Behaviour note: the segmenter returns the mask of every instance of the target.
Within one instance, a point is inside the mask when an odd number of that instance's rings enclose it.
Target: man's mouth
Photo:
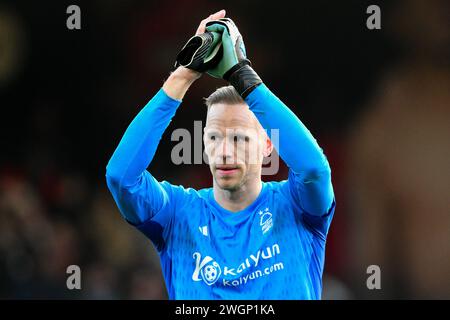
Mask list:
[[[216,173],[223,176],[230,175],[237,172],[238,171],[238,167],[235,165],[219,165],[217,166],[216,167]]]

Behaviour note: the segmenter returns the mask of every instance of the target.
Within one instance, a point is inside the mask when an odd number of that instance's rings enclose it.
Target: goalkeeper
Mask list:
[[[247,58],[242,38],[233,22],[225,17],[225,11],[221,10],[201,22],[195,39],[191,39],[177,57],[178,67],[170,75],[161,88],[130,124],[106,168],[107,184],[124,218],[151,239],[159,254],[163,274],[170,299],[321,299],[326,237],[334,213],[335,203],[328,161],[313,136],[292,111],[270,91],[253,69]],[[213,187],[199,190],[173,185],[166,181],[159,181],[146,169],[152,160],[160,140],[190,86],[202,75],[201,71],[226,80],[231,84],[216,90],[205,100],[208,107],[204,136],[205,149],[213,179]],[[276,149],[289,168],[288,179],[283,181],[261,182],[263,158],[271,154],[274,147],[264,129],[279,129],[279,145]],[[205,35],[212,35],[207,42]]]

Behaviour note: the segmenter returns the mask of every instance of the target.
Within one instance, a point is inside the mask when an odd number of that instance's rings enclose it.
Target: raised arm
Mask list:
[[[190,70],[180,67],[170,75],[164,85],[139,113],[130,124],[106,167],[106,176],[107,184],[124,218],[134,224],[138,224],[149,219],[160,210],[168,198],[165,190],[151,174],[146,170],[153,158],[162,135],[170,122],[180,104],[185,93],[193,81],[193,77],[189,77]]]
[[[207,23],[206,30],[221,33],[224,49],[224,56],[220,63],[209,73],[227,80],[245,100],[260,122],[265,129],[278,129],[280,138],[279,153],[282,158],[290,168],[290,173],[288,181],[289,191],[292,195],[295,203],[299,205],[303,211],[311,216],[322,216],[328,213],[333,204],[334,196],[331,181],[331,171],[327,160],[321,149],[309,131],[292,111],[283,103],[263,84],[261,79],[253,69],[247,57],[243,39],[232,19],[225,18]]]
[[[263,84],[260,84],[249,94],[245,100],[263,127],[268,130],[273,129],[279,130],[279,142],[278,151],[281,157],[290,169],[289,180],[289,184],[293,197],[300,205],[304,211],[312,215],[325,215],[331,207],[334,196],[331,181],[331,170],[328,162],[322,150],[315,139],[310,132],[295,114]]]
[[[190,86],[200,77],[201,73],[184,67],[180,65],[168,78],[158,92],[139,113],[130,124],[106,167],[106,178],[107,184],[124,218],[130,222],[137,225],[152,218],[165,208],[164,213],[156,220],[161,225],[166,224],[170,218],[170,211],[174,209],[174,189],[167,183],[160,183],[146,170],[153,158],[162,135],[166,129]],[[204,34],[206,22],[225,16],[226,11],[222,10],[201,21],[196,34]]]

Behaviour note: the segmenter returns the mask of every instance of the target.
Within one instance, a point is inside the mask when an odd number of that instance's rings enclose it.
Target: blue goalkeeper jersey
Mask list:
[[[242,211],[232,212],[223,208],[216,202],[212,188],[197,190],[174,185],[166,181],[159,181],[146,169],[152,160],[160,139],[181,102],[171,98],[161,89],[132,121],[107,166],[106,178],[108,186],[124,218],[147,236],[153,243],[159,254],[163,274],[170,299],[321,299],[326,237],[334,213],[335,203],[328,161],[312,135],[294,113],[271,92],[265,85],[261,84],[250,93],[245,100],[264,128],[279,130],[278,152],[289,168],[289,176],[285,181],[263,182],[261,191],[255,201]]]

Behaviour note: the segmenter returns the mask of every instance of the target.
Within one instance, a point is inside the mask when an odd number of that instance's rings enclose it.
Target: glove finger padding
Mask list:
[[[223,48],[223,56],[217,66],[208,70],[207,73],[214,77],[222,78],[228,81],[244,99],[259,85],[263,82],[258,75],[253,69],[249,60],[247,59],[245,46],[241,34],[232,20],[228,18],[223,18],[218,20],[207,22],[206,27],[207,31],[220,33],[222,36],[221,40]]]
[[[199,72],[203,72],[216,66],[222,58],[223,52],[223,48],[221,44],[221,34],[216,32],[206,32],[202,34],[194,36],[188,40],[176,57],[175,67],[182,66]]]
[[[216,32],[220,34],[223,48],[223,55],[221,61],[216,66],[209,69],[207,73],[214,77],[227,79],[227,71],[231,70],[233,66],[242,61],[246,61],[246,52],[244,43],[242,37],[233,21],[228,18],[222,18],[222,19],[211,21],[206,24],[206,30],[210,32]]]

